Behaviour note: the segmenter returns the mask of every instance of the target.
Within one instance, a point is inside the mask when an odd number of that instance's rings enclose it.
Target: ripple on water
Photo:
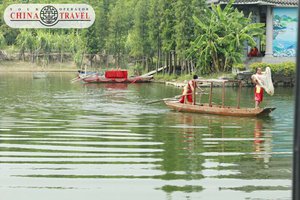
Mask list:
[[[0,87],[4,91],[0,96],[0,110],[2,114],[0,118],[0,191],[4,199],[19,200],[28,195],[33,200],[46,198],[59,199],[63,196],[68,196],[70,200],[85,199],[88,195],[91,200],[101,197],[105,199],[202,199],[289,199],[291,191],[291,162],[292,130],[293,116],[291,107],[293,98],[282,99],[287,90],[277,91],[280,95],[268,98],[271,104],[278,108],[271,117],[262,119],[225,117],[172,112],[161,103],[148,105],[142,102],[178,95],[180,90],[159,85],[144,85],[132,84],[120,86],[70,84],[71,77],[67,75],[60,77],[53,75],[46,81],[37,82],[32,80],[31,76],[21,78],[28,81],[19,82],[20,77],[13,75],[15,90],[9,88],[12,82],[6,76],[0,78]],[[243,105],[249,103],[254,91],[245,89],[241,97]],[[229,91],[228,97],[236,95],[236,91],[232,87]]]

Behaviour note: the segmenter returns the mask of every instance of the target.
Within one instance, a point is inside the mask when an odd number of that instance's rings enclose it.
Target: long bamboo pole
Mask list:
[[[241,81],[238,82],[239,86],[238,91],[237,103],[237,107],[239,110],[240,106],[240,102],[241,92],[242,86]]]
[[[196,103],[196,94],[197,84],[194,80],[193,82],[193,88],[194,86],[193,95],[193,105],[197,104]]]
[[[212,81],[210,85],[210,89],[209,102],[209,106],[212,107],[212,93],[213,87],[213,83]]]
[[[225,82],[223,82],[222,89],[222,106],[224,109],[225,99]]]

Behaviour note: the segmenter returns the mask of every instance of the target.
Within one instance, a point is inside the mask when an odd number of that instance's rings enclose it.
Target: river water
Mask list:
[[[93,199],[118,200],[122,199],[141,200],[176,200],[189,199],[221,200],[228,199],[264,199],[291,199],[293,117],[294,97],[292,88],[276,88],[274,97],[265,96],[265,105],[278,108],[267,118],[248,118],[228,117],[172,112],[163,103],[146,104],[150,101],[180,94],[181,90],[161,84],[132,84],[126,85],[69,83],[76,74],[60,73],[49,74],[47,79],[33,79],[31,73],[1,73],[0,81],[0,200],[49,200],[57,199],[72,200]],[[253,106],[253,88],[242,88],[242,106]],[[226,94],[227,104],[236,105],[236,88],[228,88]],[[216,89],[214,95],[216,96],[215,103],[219,101],[221,95],[220,89]],[[202,96],[202,102],[208,97]]]

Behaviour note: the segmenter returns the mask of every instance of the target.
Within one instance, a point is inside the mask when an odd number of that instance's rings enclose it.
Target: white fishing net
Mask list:
[[[265,72],[262,72],[262,74],[256,74],[252,75],[252,79],[253,79],[257,80],[258,84],[270,95],[272,96],[274,93],[274,88],[271,75],[271,71],[269,67],[267,67]]]

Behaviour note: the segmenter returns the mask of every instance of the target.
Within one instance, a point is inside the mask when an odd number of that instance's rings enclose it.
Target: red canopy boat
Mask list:
[[[139,83],[150,82],[153,77],[154,76],[142,76],[128,77],[128,71],[126,70],[108,70],[110,71],[106,71],[104,75],[100,75],[97,73],[85,75],[83,74],[80,75],[80,79],[85,82],[88,83]]]

